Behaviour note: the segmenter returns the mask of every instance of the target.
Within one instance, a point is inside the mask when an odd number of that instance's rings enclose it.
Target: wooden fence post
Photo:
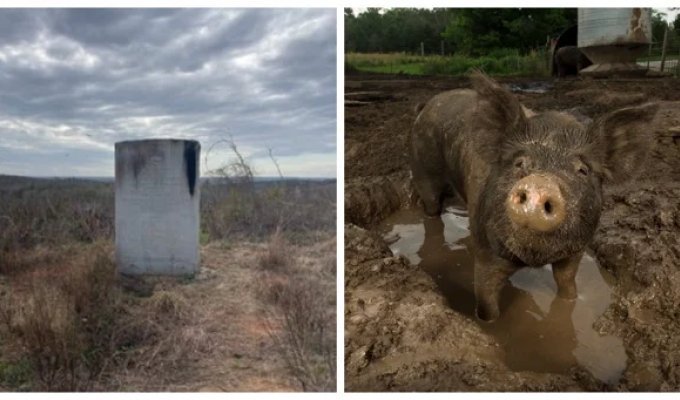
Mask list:
[[[664,36],[663,41],[661,58],[660,71],[664,71],[665,62],[666,54],[666,50],[668,42],[668,33],[669,29],[667,25],[666,28],[664,32]]]
[[[676,61],[676,66],[675,73],[676,77],[680,75],[680,45],[679,48],[678,59]]]

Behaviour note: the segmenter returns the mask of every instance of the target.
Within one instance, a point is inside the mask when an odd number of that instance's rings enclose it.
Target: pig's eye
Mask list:
[[[529,162],[527,158],[525,157],[520,157],[516,159],[515,158],[514,164],[513,164],[516,169],[524,169],[528,167],[529,166]]]
[[[588,176],[589,174],[589,168],[584,164],[580,164],[578,168],[578,172],[584,176]]]

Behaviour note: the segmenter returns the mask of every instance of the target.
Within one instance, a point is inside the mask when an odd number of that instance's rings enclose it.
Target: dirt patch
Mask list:
[[[519,91],[517,95],[526,107],[536,110],[566,110],[587,122],[616,108],[660,100],[661,108],[649,129],[658,144],[636,180],[622,187],[606,187],[602,220],[591,247],[593,257],[611,278],[610,301],[603,311],[584,301],[584,308],[593,314],[587,325],[579,328],[595,341],[607,338],[622,344],[624,361],[612,380],[571,351],[566,359],[579,361],[553,371],[512,364],[512,350],[497,333],[480,324],[471,314],[452,304],[437,277],[404,255],[395,256],[385,240],[384,220],[396,211],[411,208],[417,203],[410,185],[406,153],[406,144],[416,107],[441,91],[469,85],[465,79],[396,79],[392,77],[348,76],[346,87],[357,92],[381,92],[384,96],[346,108],[345,260],[345,356],[346,390],[419,390],[510,391],[541,390],[579,391],[680,390],[680,256],[680,82],[672,79],[606,80],[563,80],[552,82],[553,88],[543,93]],[[530,79],[503,79],[503,83],[526,86]],[[532,350],[547,358],[545,348],[538,345]],[[550,316],[538,318],[544,325]],[[587,315],[571,311],[568,315]]]
[[[589,102],[594,105],[604,107],[610,106],[613,107],[621,107],[638,104],[644,101],[647,97],[644,93],[636,92],[620,92],[608,90],[590,89],[579,89],[565,93],[565,96],[573,97],[582,101]]]
[[[166,376],[167,381],[162,387],[152,388],[136,378],[124,384],[126,390],[199,391],[205,392],[224,391],[252,392],[256,391],[283,392],[299,391],[303,389],[280,355],[272,334],[281,329],[280,324],[268,317],[277,313],[267,312],[268,304],[263,303],[259,297],[263,281],[284,285],[288,283],[290,271],[271,273],[263,271],[257,267],[258,259],[266,250],[266,244],[240,243],[226,247],[218,242],[203,247],[201,255],[202,263],[201,273],[193,281],[185,282],[166,281],[154,288],[154,293],[163,290],[178,294],[183,297],[196,313],[192,328],[194,332],[202,332],[211,345],[205,351],[197,353],[175,376]],[[288,249],[291,255],[291,265],[310,274],[318,273],[330,247],[336,242],[325,235],[319,243],[304,247],[291,245]]]

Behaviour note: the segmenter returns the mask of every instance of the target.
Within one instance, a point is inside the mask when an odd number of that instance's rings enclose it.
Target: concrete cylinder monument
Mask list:
[[[200,185],[199,178],[200,145],[197,141],[170,139],[154,139],[122,142],[115,143],[115,227],[116,261],[119,272],[128,275],[192,275],[198,272],[199,266]]]
[[[647,69],[637,64],[636,59],[642,55],[649,47],[652,37],[652,27],[651,8],[578,8],[578,47],[590,60],[593,64],[579,72],[582,74],[597,77],[617,74],[630,75],[640,75],[646,73]]]

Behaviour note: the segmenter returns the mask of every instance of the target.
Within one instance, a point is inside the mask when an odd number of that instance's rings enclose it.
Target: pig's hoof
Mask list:
[[[431,207],[427,207],[427,205],[424,209],[426,216],[431,217],[438,217],[440,214],[441,209],[437,206]]]
[[[423,208],[426,215],[431,217],[435,216],[439,216],[441,211],[441,205],[439,201],[437,201],[436,197],[426,198],[421,197]]]
[[[477,306],[476,309],[476,314],[479,319],[485,322],[490,322],[488,323],[495,321],[499,316],[499,310],[493,310],[486,308],[488,307]]]

